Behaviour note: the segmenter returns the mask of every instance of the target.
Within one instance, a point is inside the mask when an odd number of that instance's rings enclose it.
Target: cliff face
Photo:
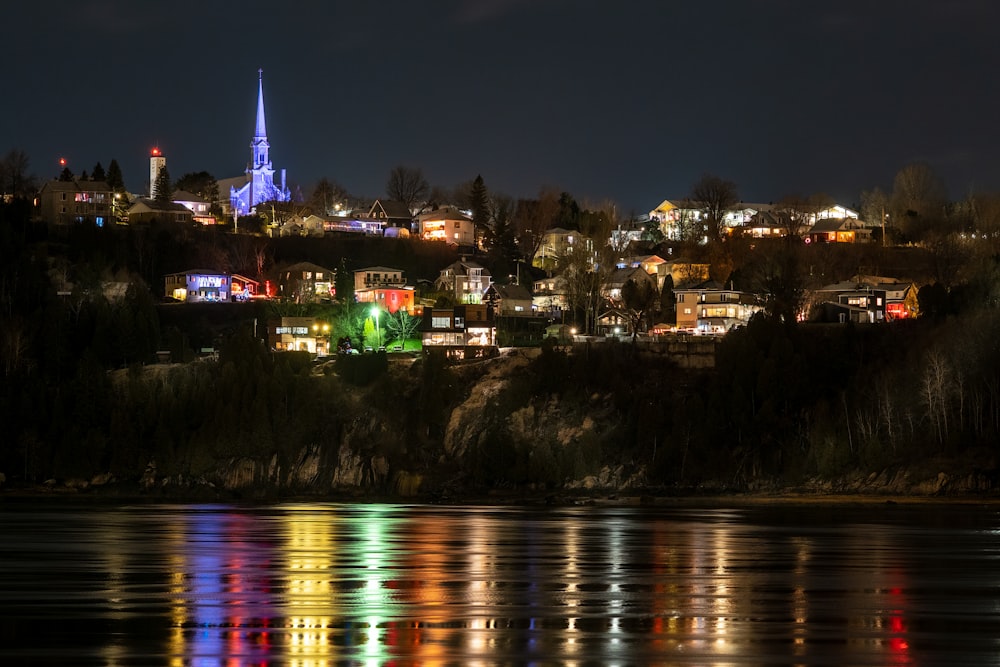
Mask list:
[[[642,427],[642,419],[656,427],[670,399],[662,396],[670,382],[653,383],[623,400],[619,391],[583,389],[560,357],[540,358],[538,351],[515,351],[500,358],[434,370],[424,360],[395,364],[377,383],[359,388],[343,384],[323,385],[334,397],[308,442],[294,441],[277,432],[254,454],[243,451],[237,438],[207,453],[203,443],[183,443],[170,459],[146,458],[135,473],[94,470],[71,479],[47,481],[47,488],[77,491],[137,486],[142,493],[194,497],[342,496],[346,497],[461,498],[496,491],[515,493],[695,494],[736,492],[865,495],[909,495],[932,496],[991,494],[997,486],[996,462],[991,455],[966,457],[961,460],[937,460],[794,482],[758,475],[739,486],[707,479],[726,479],[726,462],[720,461],[697,476],[684,474],[685,461],[693,457],[685,444],[671,443],[662,429]],[[647,413],[635,416],[636,396],[647,396]]]

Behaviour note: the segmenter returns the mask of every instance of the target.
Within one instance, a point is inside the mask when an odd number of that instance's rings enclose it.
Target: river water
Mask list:
[[[0,664],[7,665],[455,665],[982,665],[1000,662],[1000,505],[831,504],[516,507],[312,503],[260,505],[127,504],[8,499],[0,503]]]

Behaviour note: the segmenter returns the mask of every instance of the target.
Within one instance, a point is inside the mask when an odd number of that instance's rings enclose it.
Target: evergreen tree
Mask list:
[[[659,304],[659,315],[662,322],[676,324],[676,296],[673,291],[674,287],[674,283],[672,275],[668,273],[665,277],[660,295]]]
[[[100,162],[97,162],[94,167],[91,174],[91,180],[96,181],[106,181],[107,177],[106,173],[103,167]]]
[[[470,205],[474,227],[475,241],[474,245],[477,249],[483,245],[483,241],[487,236],[489,232],[489,205],[487,188],[481,175],[478,174],[472,185],[470,193]]]
[[[126,189],[123,179],[123,175],[119,165],[115,159],[112,159],[108,168],[105,180],[113,192],[124,192]]]
[[[158,172],[153,188],[155,193],[154,199],[159,203],[168,203],[172,201],[173,191],[173,187],[171,182],[169,173],[165,165]]]
[[[62,182],[70,182],[74,181],[74,175],[67,165],[61,172],[58,180]]]
[[[79,181],[85,181],[90,180],[89,176],[86,170],[82,170]]]

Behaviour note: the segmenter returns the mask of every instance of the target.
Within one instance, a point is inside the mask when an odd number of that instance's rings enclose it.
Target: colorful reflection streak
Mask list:
[[[880,525],[830,523],[813,527],[753,516],[749,511],[702,510],[657,512],[625,507],[574,507],[558,509],[442,508],[381,504],[289,504],[266,508],[188,507],[170,514],[165,546],[171,630],[166,647],[173,665],[281,665],[320,667],[337,664],[396,665],[490,664],[557,661],[566,665],[663,663],[731,665],[770,662],[793,664],[912,664],[910,545]]]

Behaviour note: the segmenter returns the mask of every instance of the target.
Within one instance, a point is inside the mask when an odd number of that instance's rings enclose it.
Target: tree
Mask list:
[[[546,232],[553,227],[560,211],[559,196],[552,190],[543,190],[537,199],[532,200],[522,199],[518,201],[513,218],[515,233],[522,256],[527,261],[531,262],[540,249]]]
[[[405,309],[399,309],[395,313],[386,315],[385,320],[385,327],[391,340],[396,340],[405,346],[405,342],[412,337],[417,331],[422,321],[421,319],[410,315]]]
[[[10,194],[16,197],[29,197],[35,187],[35,177],[29,173],[29,158],[23,150],[17,149],[11,149],[0,162],[0,194]]]
[[[668,273],[664,278],[663,285],[660,294],[658,309],[659,316],[664,323],[676,324],[676,296],[674,293],[674,284],[672,275]]]
[[[348,198],[348,193],[343,187],[334,181],[323,177],[316,183],[308,200],[308,205],[312,212],[322,215],[328,215],[346,206]]]
[[[474,247],[481,247],[490,231],[489,205],[488,192],[481,175],[477,175],[472,184],[469,195],[469,206],[471,210],[475,236]]]
[[[654,282],[649,280],[637,281],[630,278],[621,288],[621,300],[630,324],[632,335],[632,343],[636,341],[637,335],[641,326],[655,307],[659,296]]]
[[[386,195],[392,200],[402,202],[411,212],[418,202],[423,203],[429,192],[429,186],[420,169],[407,167],[401,165],[395,167],[390,173],[386,186]]]
[[[115,159],[112,159],[107,170],[106,181],[107,184],[112,191],[118,193],[123,193],[126,189],[123,179],[123,175],[119,165]]]
[[[518,249],[512,221],[514,205],[512,198],[506,195],[495,194],[489,200],[490,218],[493,222],[493,230],[488,240],[488,256],[494,275],[508,275],[512,272],[514,263],[518,260]]]
[[[726,212],[739,201],[736,185],[732,182],[710,174],[705,174],[693,185],[690,199],[704,215],[707,228],[706,235],[708,240],[712,242],[720,240],[722,232],[722,223]]]
[[[168,203],[172,201],[173,193],[173,187],[167,167],[164,165],[158,172],[153,187],[154,193],[154,199],[159,203]]]
[[[869,191],[863,191],[861,195],[861,205],[860,216],[869,226],[876,226],[882,230],[883,239],[882,240],[884,246],[886,242],[885,235],[885,226],[887,222],[886,218],[890,211],[890,204],[889,197],[879,188],[877,187]]]
[[[62,182],[71,182],[75,180],[75,176],[68,166],[65,166],[60,173],[58,180]]]
[[[175,184],[176,190],[182,190],[193,193],[205,199],[214,205],[218,198],[218,186],[217,179],[212,175],[206,171],[192,172],[184,174]]]
[[[606,200],[597,204],[586,204],[578,217],[578,225],[582,234],[594,240],[597,245],[602,246],[621,237],[612,233],[619,227],[620,221],[617,214],[618,209],[614,201]]]
[[[913,163],[902,168],[895,176],[891,198],[892,213],[890,219],[895,227],[911,237],[918,237],[926,230],[942,219],[946,198],[946,191],[943,183],[926,163]]]
[[[103,167],[100,162],[97,162],[94,167],[91,173],[91,180],[96,181],[106,181],[106,173]]]

